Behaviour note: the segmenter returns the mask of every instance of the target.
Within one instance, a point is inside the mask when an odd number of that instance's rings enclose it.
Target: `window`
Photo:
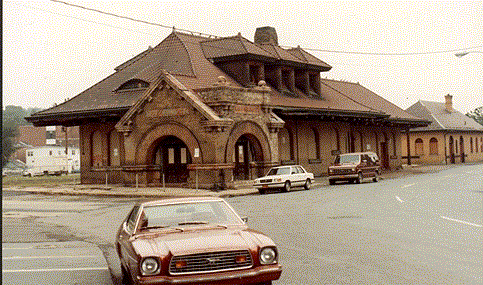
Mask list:
[[[424,155],[423,146],[423,140],[421,138],[417,138],[419,139],[416,139],[415,144],[415,154],[418,155]]]
[[[72,155],[75,155],[75,150],[72,150]]]
[[[477,154],[479,152],[478,143],[478,138],[475,138],[475,150]]]
[[[150,84],[146,82],[138,79],[133,79],[126,82],[119,87],[118,90],[126,90],[143,88],[147,88],[149,85]]]
[[[49,155],[52,156],[53,155],[53,151],[49,151]]]
[[[473,139],[474,138],[470,137],[470,152],[473,153]]]
[[[319,141],[320,141],[318,132],[316,128],[311,128],[312,134],[312,138],[313,140],[309,147],[309,157],[316,159],[320,159],[320,152]]]
[[[438,141],[435,137],[431,138],[429,143],[430,155],[437,155],[438,153]]]
[[[249,72],[250,80],[250,84],[257,85],[260,80],[260,67],[256,65],[249,65]]]

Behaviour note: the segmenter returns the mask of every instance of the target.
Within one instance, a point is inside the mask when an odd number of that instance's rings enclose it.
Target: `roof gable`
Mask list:
[[[471,118],[458,111],[449,112],[446,110],[445,103],[429,101],[424,101],[420,100],[407,109],[407,112],[425,119],[432,121],[432,125],[422,128],[418,128],[413,131],[445,130],[477,131],[483,131],[483,127]]]

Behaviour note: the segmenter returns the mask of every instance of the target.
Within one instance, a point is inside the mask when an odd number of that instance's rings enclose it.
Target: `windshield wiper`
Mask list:
[[[166,228],[170,226],[168,225],[155,225],[151,226],[144,227],[141,229],[151,229]]]
[[[206,221],[186,221],[184,222],[179,222],[178,225],[192,225],[207,224],[210,222]]]

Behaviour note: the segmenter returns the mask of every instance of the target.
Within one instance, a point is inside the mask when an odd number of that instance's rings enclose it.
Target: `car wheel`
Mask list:
[[[308,177],[305,183],[304,188],[305,190],[309,190],[311,186],[311,181]]]
[[[363,178],[363,176],[361,172],[359,172],[358,175],[357,180],[356,178],[356,183],[359,184],[362,182]]]
[[[285,192],[289,192],[291,189],[291,185],[290,181],[286,181],[284,185],[283,191]]]
[[[126,285],[130,285],[134,284],[133,280],[132,280],[131,276],[128,271],[122,263],[121,264],[122,280],[121,279],[122,284]]]
[[[260,195],[264,195],[266,192],[266,190],[264,189],[260,189],[258,190],[260,194]]]
[[[329,179],[329,184],[331,185],[335,185],[335,180],[331,179]]]
[[[373,178],[373,182],[378,182],[379,180],[379,175],[377,171],[376,170],[375,175]]]

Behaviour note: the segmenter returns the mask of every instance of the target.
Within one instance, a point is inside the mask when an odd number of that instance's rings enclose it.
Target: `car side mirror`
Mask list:
[[[244,223],[248,223],[248,217],[246,216],[245,216],[241,217],[241,218]]]

